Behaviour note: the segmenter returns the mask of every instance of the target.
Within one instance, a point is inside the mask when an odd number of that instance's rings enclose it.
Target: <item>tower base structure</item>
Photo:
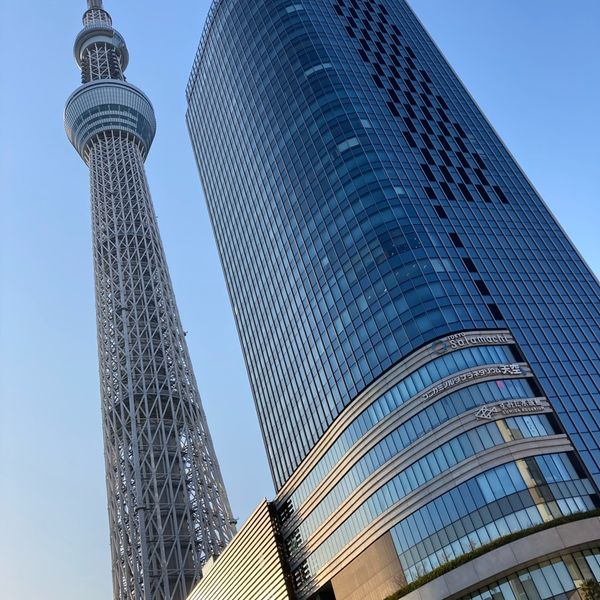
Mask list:
[[[600,577],[593,561],[600,544],[596,529],[599,503],[596,490],[510,330],[473,330],[442,337],[414,352],[385,373],[346,408],[282,488],[275,501],[286,556],[297,600],[381,600],[399,593],[418,593],[419,588],[436,590],[429,598],[463,598],[463,594],[504,577],[514,577],[518,587],[521,570],[586,549],[592,553],[581,559],[590,563],[570,570],[575,589],[587,576]],[[594,517],[589,528],[582,524],[587,517]],[[501,598],[538,597],[514,595],[497,596]],[[552,538],[553,544],[538,541]],[[563,587],[570,585],[565,574]]]
[[[587,580],[600,581],[600,514],[597,492],[509,330],[474,330],[443,337],[409,355],[355,399],[323,437],[278,494],[268,512],[263,506],[260,520],[255,514],[194,592],[190,600],[255,600],[268,590],[256,588],[256,582],[289,581],[280,599],[311,600],[451,600],[585,598],[579,591]],[[235,580],[235,590],[224,585]]]
[[[475,553],[454,565],[450,564],[439,574],[434,573],[415,586],[402,585],[403,576],[389,533],[382,536],[312,596],[312,600],[457,600],[501,600],[563,598],[571,600],[590,600],[584,588],[600,578],[600,516],[583,516],[566,523],[526,534],[515,540],[501,540],[498,546],[481,554]],[[263,597],[272,600],[292,600],[296,598],[289,586],[289,574],[283,560],[276,531],[277,525],[268,503],[262,502],[222,555],[205,566],[202,579],[187,600],[255,600]]]

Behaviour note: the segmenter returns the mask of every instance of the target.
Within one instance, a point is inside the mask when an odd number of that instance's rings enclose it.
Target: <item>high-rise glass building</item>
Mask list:
[[[460,577],[464,585],[422,597],[480,597],[477,585],[499,586],[502,578],[521,586],[521,567],[531,567],[525,596],[501,590],[493,598],[528,597],[557,597],[582,578],[598,577],[598,526],[573,520],[597,509],[600,478],[600,285],[404,0],[215,0],[208,18],[188,86],[188,123],[232,303],[276,488],[281,530],[297,596],[378,600],[394,589],[424,581],[423,576],[468,553],[490,549],[485,568]],[[507,564],[491,550],[495,542],[546,527],[557,519],[569,521],[570,542],[539,540]],[[556,560],[567,571],[560,588],[540,560]],[[573,558],[582,547],[591,554]]]
[[[126,81],[124,73],[130,58],[123,37],[115,30],[101,0],[89,0],[82,28],[75,41],[74,55],[82,73],[82,85],[69,97],[65,111],[65,124],[68,137],[90,170],[97,323],[110,534],[115,600],[184,600],[198,581],[203,563],[221,552],[234,533],[231,511],[203,410],[175,300],[145,172],[144,163],[155,135],[156,123],[150,100],[137,88]]]

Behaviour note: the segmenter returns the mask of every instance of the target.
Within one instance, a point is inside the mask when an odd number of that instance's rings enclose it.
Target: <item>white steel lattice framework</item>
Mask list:
[[[83,84],[69,99],[64,113],[68,137],[90,168],[99,356],[114,588],[115,600],[183,600],[198,581],[202,565],[209,557],[219,554],[234,534],[234,524],[197,388],[174,297],[143,165],[156,131],[153,109],[145,94],[124,80],[129,55],[122,37],[114,28],[101,0],[90,0],[75,45],[75,55],[82,72]]]

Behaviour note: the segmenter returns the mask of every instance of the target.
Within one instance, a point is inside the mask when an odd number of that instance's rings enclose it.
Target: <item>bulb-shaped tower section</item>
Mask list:
[[[115,600],[183,600],[200,577],[201,568],[207,558],[219,554],[234,533],[231,512],[197,388],[173,292],[143,164],[154,137],[156,126],[153,108],[147,97],[124,79],[129,56],[123,37],[115,30],[101,0],[89,0],[81,29],[74,46],[75,58],[81,70],[83,85],[69,97],[65,111],[65,124],[68,137],[90,169],[95,283],[102,407],[114,589]]]

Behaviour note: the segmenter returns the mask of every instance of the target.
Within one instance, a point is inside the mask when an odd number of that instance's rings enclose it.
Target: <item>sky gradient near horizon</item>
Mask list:
[[[4,59],[0,99],[0,284],[0,594],[4,600],[107,600],[112,597],[97,366],[88,176],[85,165],[67,142],[61,121],[65,99],[79,85],[79,74],[71,53],[86,1],[0,0],[0,45]],[[589,0],[409,0],[414,9],[596,274],[600,271],[600,140],[599,1]],[[176,3],[105,0],[105,5],[128,44],[131,57],[128,79],[148,94],[157,112],[158,134],[146,166],[182,318],[209,423],[235,515],[243,521],[263,497],[272,497],[273,490],[233,319],[184,120],[185,86],[209,4],[208,0],[180,0]]]

